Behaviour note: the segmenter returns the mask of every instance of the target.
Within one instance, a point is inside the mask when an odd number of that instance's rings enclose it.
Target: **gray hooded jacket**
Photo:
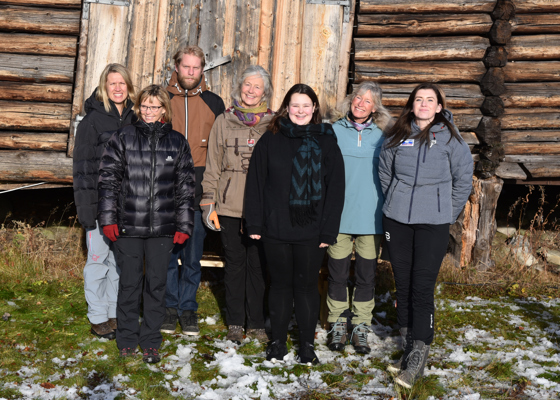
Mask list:
[[[419,140],[411,139],[405,140],[398,146],[387,148],[387,138],[380,153],[379,175],[385,199],[382,211],[386,217],[407,224],[450,224],[455,222],[467,201],[472,189],[473,161],[468,145],[462,140],[450,139],[451,135],[446,125],[437,123],[430,130],[430,140],[420,145]],[[453,117],[450,111],[442,110],[443,116],[453,123]],[[412,126],[412,138],[421,131],[413,121]],[[430,144],[435,135],[435,144]]]

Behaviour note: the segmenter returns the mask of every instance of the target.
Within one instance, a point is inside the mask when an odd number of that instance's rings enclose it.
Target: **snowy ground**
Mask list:
[[[443,388],[443,393],[436,398],[474,400],[485,398],[511,398],[503,393],[525,399],[560,399],[560,298],[498,299],[490,300],[468,297],[460,301],[445,299],[438,295],[437,304],[439,322],[426,374]],[[326,345],[327,331],[318,328],[316,350],[322,366],[302,370],[295,360],[295,349],[292,348],[284,364],[275,364],[265,361],[263,351],[257,354],[247,355],[230,342],[216,338],[205,344],[213,349],[204,367],[218,371],[215,378],[202,383],[192,382],[191,360],[200,356],[197,341],[181,335],[166,336],[160,352],[165,358],[157,365],[145,365],[138,359],[138,367],[154,371],[153,385],[161,385],[174,397],[192,399],[277,399],[299,398],[310,391],[335,394],[341,399],[389,399],[397,396],[391,376],[383,370],[397,349],[399,339],[391,335],[393,328],[384,324],[386,314],[380,311],[368,339],[373,351],[367,357],[357,355],[349,345],[343,354],[329,351]],[[27,366],[17,371],[19,382],[10,382],[6,374],[12,372],[0,369],[0,375],[4,375],[4,388],[19,390],[23,399],[111,399],[118,398],[137,399],[144,398],[138,390],[130,385],[130,375],[120,374],[100,383],[95,388],[65,386],[63,380],[75,375],[95,375],[95,371],[83,367],[82,360],[83,349],[77,349],[63,357],[48,359],[56,366],[47,382],[38,372],[37,364],[45,360],[29,361]],[[358,376],[369,376],[361,384],[327,385],[325,375],[342,376],[350,382]],[[92,339],[82,346],[99,345],[99,352],[93,351],[101,359],[109,357],[103,352],[104,347],[114,344]],[[505,365],[509,369],[511,377],[502,378],[495,372]],[[392,301],[388,293],[377,298],[378,305]],[[217,317],[206,317],[203,323],[213,325]],[[241,347],[251,344],[247,338]]]

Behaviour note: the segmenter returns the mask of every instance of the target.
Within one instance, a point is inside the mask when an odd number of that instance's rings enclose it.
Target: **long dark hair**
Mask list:
[[[268,126],[267,129],[274,133],[278,132],[280,128],[280,119],[288,117],[288,109],[291,98],[293,94],[305,94],[310,98],[315,108],[310,124],[317,124],[321,122],[320,107],[318,97],[312,88],[306,84],[298,83],[291,87],[283,99],[281,106]]]
[[[394,147],[399,145],[403,140],[408,139],[411,135],[411,124],[415,117],[413,110],[413,104],[418,91],[424,89],[430,89],[434,91],[436,95],[438,104],[442,106],[442,112],[446,107],[446,101],[445,94],[439,86],[433,83],[428,82],[420,84],[414,88],[408,99],[406,104],[396,122],[386,134],[389,141],[386,147]],[[462,139],[454,125],[448,120],[444,116],[441,111],[435,114],[433,121],[424,128],[416,137],[421,145],[429,140],[429,131],[434,125],[442,123],[447,126],[451,135],[450,140],[454,138],[462,142]]]

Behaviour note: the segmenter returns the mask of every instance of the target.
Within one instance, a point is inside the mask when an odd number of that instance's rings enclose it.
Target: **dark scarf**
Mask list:
[[[280,119],[280,132],[285,136],[289,138],[299,138],[303,139],[302,143],[298,149],[293,160],[291,185],[290,189],[289,202],[290,217],[292,226],[305,226],[312,222],[316,217],[315,209],[322,197],[321,167],[321,161],[322,151],[318,141],[317,136],[322,135],[334,135],[334,132],[330,124],[319,124],[297,125],[287,118]]]

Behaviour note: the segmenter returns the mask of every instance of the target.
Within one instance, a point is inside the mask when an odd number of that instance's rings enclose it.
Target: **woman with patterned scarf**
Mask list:
[[[269,307],[272,333],[272,340],[266,351],[268,361],[283,361],[288,352],[286,347],[288,328],[294,307],[299,333],[298,361],[305,364],[315,364],[320,363],[314,351],[314,340],[320,305],[318,289],[319,272],[327,247],[333,244],[339,231],[339,225],[344,199],[344,166],[342,156],[331,125],[321,123],[319,100],[313,89],[303,84],[296,84],[287,93],[279,110],[255,148],[250,164],[246,188],[245,205],[246,229],[251,238],[259,240],[263,243],[270,279]]]
[[[333,126],[344,160],[346,178],[345,183],[345,200],[337,242],[328,249],[329,283],[327,301],[329,308],[328,320],[330,327],[328,346],[332,351],[343,351],[350,335],[350,341],[357,353],[366,354],[371,350],[367,342],[374,304],[375,275],[380,245],[383,232],[382,215],[383,196],[378,175],[379,156],[384,138],[383,131],[391,121],[391,116],[381,103],[382,91],[375,82],[364,82],[350,95],[344,101],[341,112],[334,116],[337,120]],[[347,284],[349,276],[353,247],[355,247],[355,282],[350,309]],[[347,322],[350,318],[352,326],[348,331]]]
[[[260,66],[250,66],[244,71],[232,93],[234,105],[216,118],[209,137],[206,167],[202,183],[203,193],[201,204],[203,222],[211,230],[220,231],[225,257],[226,318],[228,326],[228,333],[226,339],[239,344],[243,341],[245,324],[247,329],[247,336],[263,341],[267,341],[263,306],[265,288],[264,257],[261,243],[248,237],[243,228],[243,204],[247,172],[254,147],[265,131],[273,116],[268,104],[272,96],[271,78],[268,72]]]

